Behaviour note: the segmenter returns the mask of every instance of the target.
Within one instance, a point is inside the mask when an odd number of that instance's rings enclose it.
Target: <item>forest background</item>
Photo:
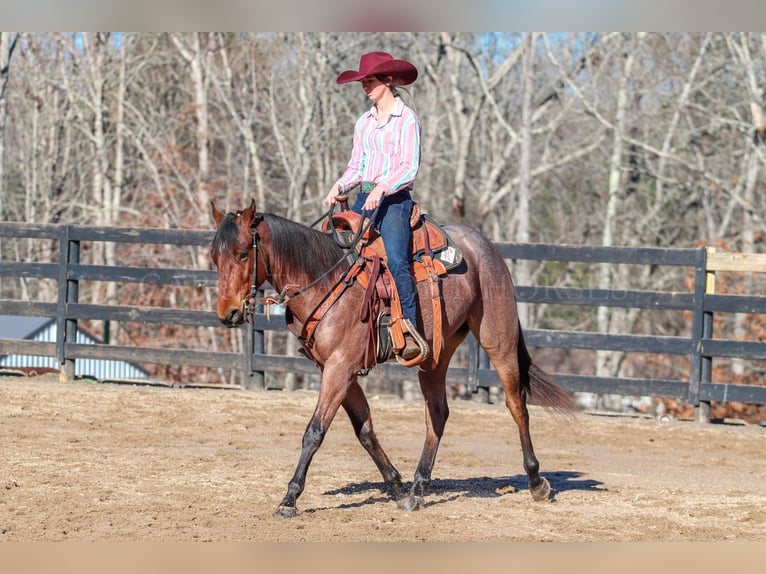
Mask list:
[[[239,209],[254,197],[259,208],[310,224],[327,209],[321,200],[347,166],[354,122],[369,104],[359,86],[334,84],[341,70],[357,69],[361,53],[380,49],[415,63],[421,76],[401,94],[422,119],[422,159],[414,197],[441,223],[461,222],[477,227],[495,241],[615,246],[690,247],[706,245],[734,251],[756,252],[764,242],[764,72],[766,68],[766,33],[605,32],[593,33],[0,33],[0,38],[0,217],[5,221],[173,228],[211,229],[210,200],[225,209]],[[517,284],[637,289],[688,289],[690,276],[618,266],[596,268],[517,261],[511,267]],[[542,305],[521,309],[524,326],[629,333],[685,334],[689,331],[688,316],[615,309],[554,309]],[[242,333],[112,322],[108,339],[119,344],[183,345],[192,348],[241,349]],[[82,256],[90,263],[211,267],[206,250],[135,247],[90,245]],[[676,360],[603,353],[579,360],[570,353],[555,360],[575,362],[581,371],[628,375],[640,368],[644,375],[677,376],[689,367]],[[211,308],[216,294],[207,288],[121,288],[119,304]],[[55,284],[4,278],[0,297],[55,299]],[[154,366],[156,376],[183,381],[237,381],[237,372],[210,372],[178,366]],[[53,244],[5,239],[1,245],[4,259],[50,260]],[[736,337],[761,339],[766,329],[757,315],[721,319]],[[765,369],[754,362],[720,362],[733,382],[761,381]],[[760,278],[734,275],[721,283],[724,291],[745,293],[762,288]],[[118,303],[117,285],[108,283],[87,288],[80,299]],[[274,333],[268,343],[295,353],[295,342]]]

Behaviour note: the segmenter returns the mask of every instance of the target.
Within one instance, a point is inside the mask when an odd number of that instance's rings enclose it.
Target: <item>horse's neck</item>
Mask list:
[[[273,273],[271,284],[277,292],[284,295],[287,300],[286,304],[290,311],[299,321],[303,322],[315,307],[320,297],[326,293],[327,287],[320,285],[316,285],[304,291],[302,290],[313,282],[313,281],[305,271],[296,269],[280,269]]]
[[[325,270],[320,270],[324,265],[315,266],[305,262],[295,261],[302,258],[291,254],[282,252],[274,243],[283,245],[284,241],[274,242],[274,235],[265,250],[270,268],[270,283],[278,293],[283,294],[287,300],[287,305],[298,321],[305,321],[323,297],[332,289],[335,282],[330,278],[326,281],[321,281],[317,284],[313,283],[331,268],[329,261]],[[290,235],[291,227],[282,230],[278,233]],[[341,270],[335,269],[331,271],[333,277],[337,277]],[[306,235],[297,231],[293,235],[306,237]],[[306,256],[310,254],[312,250],[307,248]],[[280,223],[284,226],[295,222]],[[312,241],[314,237],[306,239]]]

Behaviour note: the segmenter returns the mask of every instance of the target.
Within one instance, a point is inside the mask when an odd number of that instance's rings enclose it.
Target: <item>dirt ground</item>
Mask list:
[[[296,518],[284,519],[274,515],[299,456],[301,437],[317,396],[310,391],[293,392],[163,388],[81,382],[61,384],[52,376],[0,378],[0,541],[486,541],[764,541],[766,531],[766,428],[754,425],[716,424],[580,414],[574,421],[562,420],[539,408],[531,407],[532,434],[542,471],[555,491],[552,502],[534,502],[527,490],[516,429],[505,407],[454,400],[425,507],[416,512],[401,511],[388,497],[375,466],[356,441],[345,414],[340,413],[312,465]],[[370,396],[375,427],[384,448],[406,481],[412,478],[424,439],[423,404],[389,397]]]

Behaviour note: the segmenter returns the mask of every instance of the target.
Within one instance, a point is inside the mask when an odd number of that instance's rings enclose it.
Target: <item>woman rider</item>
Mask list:
[[[352,208],[354,212],[371,214],[378,209],[374,223],[383,240],[389,269],[394,280],[401,303],[405,332],[405,346],[400,355],[407,361],[421,354],[421,347],[410,334],[416,332],[417,312],[414,281],[410,271],[409,260],[411,235],[410,220],[413,204],[411,194],[420,163],[420,122],[414,111],[403,102],[396,88],[414,83],[418,74],[417,69],[407,61],[394,59],[390,54],[383,52],[370,52],[361,56],[358,70],[346,70],[337,77],[336,82],[342,84],[357,81],[373,104],[357,121],[354,129],[352,153],[347,169],[331,188],[325,199],[328,204],[334,204],[338,195],[345,194],[357,185],[361,185],[360,191]],[[423,350],[423,359],[428,355],[427,344]]]

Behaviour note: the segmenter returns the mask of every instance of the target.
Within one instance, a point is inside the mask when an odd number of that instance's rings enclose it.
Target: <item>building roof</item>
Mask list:
[[[47,317],[37,317],[9,315],[0,315],[0,338],[11,339],[30,339],[39,331],[44,328],[50,323],[54,322],[54,319]]]
[[[0,315],[0,339],[34,340],[51,342],[55,342],[57,337],[56,319],[47,317],[38,317],[7,315]],[[98,359],[77,359],[75,363],[77,374],[94,376],[100,380],[108,379],[144,379],[149,377],[149,372],[138,364],[120,360]],[[53,357],[41,356],[4,354],[0,352],[0,367],[41,367],[60,368],[58,361]],[[77,343],[84,344],[103,344],[103,340],[79,326],[77,332]]]

